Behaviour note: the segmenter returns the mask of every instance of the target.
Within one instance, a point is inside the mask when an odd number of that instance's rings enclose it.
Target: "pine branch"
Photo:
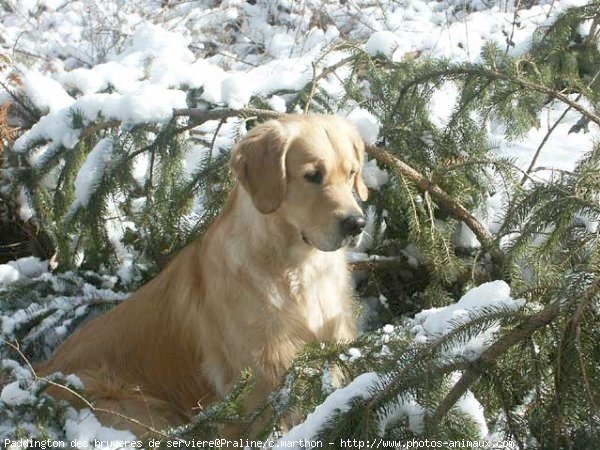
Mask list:
[[[427,192],[437,201],[450,211],[458,219],[464,222],[475,235],[483,247],[491,247],[493,239],[493,237],[485,227],[465,208],[437,185],[410,166],[399,159],[388,151],[384,149],[372,146],[366,146],[367,153],[381,163],[394,168],[425,192]]]
[[[556,319],[561,312],[560,303],[554,302],[538,313],[529,316],[518,326],[506,333],[487,349],[481,355],[477,360],[472,363],[452,389],[440,403],[434,414],[433,419],[434,424],[440,423],[451,409],[473,383],[477,381],[487,368],[492,365],[514,346],[531,336],[535,331],[546,326]],[[600,278],[598,278],[584,292],[580,301],[580,307],[578,311],[582,309],[582,305],[587,305],[600,291]]]
[[[188,117],[191,119],[191,123],[186,126],[176,130],[176,132],[182,132],[198,126],[208,121],[215,120],[219,120],[223,121],[232,117],[243,117],[241,118],[254,117],[267,119],[278,118],[281,114],[275,111],[254,108],[228,109],[222,108],[220,109],[206,110],[195,108],[186,108],[184,109],[173,109],[173,117]]]
[[[100,131],[113,128],[118,128],[122,122],[118,120],[111,120],[106,122],[95,123],[84,128],[79,136],[79,140],[82,140]]]
[[[539,145],[521,181],[520,185],[523,186],[527,180],[529,175],[534,168],[543,147],[557,127],[562,121],[566,117],[567,113],[573,108],[569,105],[561,115],[550,128]],[[600,75],[600,70],[595,73],[592,79],[587,86],[589,88],[593,85]],[[583,95],[582,93],[579,93],[575,99],[575,103],[579,101]]]
[[[593,112],[588,110],[578,103],[572,100],[566,95],[546,86],[539,84],[514,76],[503,73],[498,70],[492,70],[479,66],[471,67],[454,67],[438,70],[432,70],[421,76],[415,78],[403,86],[398,95],[398,102],[401,102],[406,93],[411,87],[433,80],[445,77],[459,76],[463,75],[470,76],[481,76],[490,79],[507,81],[527,89],[542,93],[554,99],[559,100],[577,111],[590,120],[600,125],[600,117]]]

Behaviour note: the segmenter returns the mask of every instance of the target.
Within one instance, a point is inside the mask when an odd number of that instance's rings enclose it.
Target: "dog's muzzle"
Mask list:
[[[365,226],[366,222],[365,217],[361,214],[352,214],[354,215],[349,215],[340,220],[340,228],[342,236],[346,237],[356,236],[362,232]]]
[[[311,245],[309,240],[308,239],[306,235],[302,230],[301,233],[301,237],[304,243],[308,245]]]

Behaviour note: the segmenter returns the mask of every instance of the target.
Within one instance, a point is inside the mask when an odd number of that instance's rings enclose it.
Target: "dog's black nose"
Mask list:
[[[364,228],[366,223],[364,216],[360,215],[349,215],[342,219],[340,223],[341,230],[344,236],[358,235]]]

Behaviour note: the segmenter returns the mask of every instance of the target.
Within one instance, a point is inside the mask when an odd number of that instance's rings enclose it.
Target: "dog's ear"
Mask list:
[[[354,179],[354,188],[360,199],[364,201],[368,199],[368,189],[364,182],[362,174],[364,170],[362,170],[364,162],[365,145],[363,141],[359,137],[355,142],[354,146],[357,157],[360,163],[360,167]]]
[[[283,201],[286,188],[286,176],[285,159],[289,141],[288,137],[279,121],[272,120],[258,126],[251,130],[246,137],[233,148],[230,167],[243,187],[251,196],[254,205],[262,214],[268,214],[277,210]]]

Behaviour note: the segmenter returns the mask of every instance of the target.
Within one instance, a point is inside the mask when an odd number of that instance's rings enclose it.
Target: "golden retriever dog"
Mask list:
[[[300,349],[310,341],[351,341],[356,334],[354,309],[344,246],[364,228],[365,220],[353,192],[365,201],[368,191],[361,177],[364,145],[356,129],[344,119],[336,116],[289,115],[257,125],[233,148],[230,165],[237,181],[223,209],[203,238],[183,249],[159,275],[109,312],[89,321],[73,333],[37,371],[43,375],[57,371],[77,374],[85,386],[85,394],[97,407],[112,410],[155,428],[184,423],[200,408],[226,395],[244,368],[252,368],[256,384],[247,399],[247,408],[257,406],[274,389]],[[146,430],[111,414],[99,414],[106,425],[129,429],[141,435]],[[65,397],[55,390],[52,395]]]

